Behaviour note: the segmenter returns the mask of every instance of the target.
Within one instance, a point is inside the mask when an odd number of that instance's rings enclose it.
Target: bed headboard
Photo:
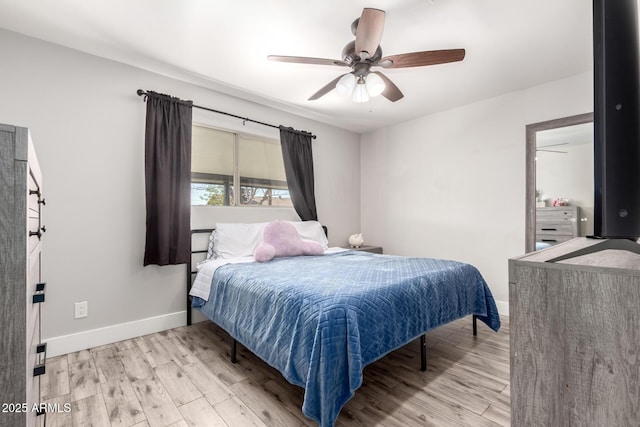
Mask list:
[[[193,269],[193,261],[194,255],[201,254],[206,254],[208,251],[208,238],[203,249],[199,249],[197,245],[194,250],[194,242],[193,244],[194,235],[206,234],[208,236],[215,228],[211,228],[209,229],[195,229],[191,230],[191,251],[188,263],[187,262],[186,281],[186,301],[187,321],[187,325],[192,325],[192,317],[191,298],[189,294],[193,281],[194,275],[198,272]]]
[[[202,229],[191,229],[191,248],[189,260],[187,264],[186,277],[186,301],[187,325],[192,325],[192,317],[191,298],[189,294],[194,279],[194,275],[198,272],[194,270],[194,256],[198,257],[208,252],[208,237],[205,241],[205,244],[201,247],[200,244],[203,239],[198,239],[198,242],[194,244],[194,237],[200,235],[208,235],[216,229],[214,228],[206,228]],[[326,236],[328,237],[328,231],[327,227],[323,225],[322,227]],[[206,257],[202,257],[203,261]],[[200,249],[202,247],[205,249]]]

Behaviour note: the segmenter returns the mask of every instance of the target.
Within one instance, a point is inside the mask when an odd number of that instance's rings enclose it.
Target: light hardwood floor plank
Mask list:
[[[127,377],[125,369],[119,354],[113,346],[104,348],[103,350],[92,352],[93,357],[99,377],[101,383],[112,381]]]
[[[501,426],[508,427],[510,426],[510,413],[509,408],[502,408],[492,405],[483,413],[483,417],[487,418],[493,421]]]
[[[175,362],[171,361],[154,369],[156,376],[162,383],[169,395],[177,406],[181,406],[187,403],[200,398],[204,396],[202,394],[198,389],[184,372]]]
[[[119,357],[129,378],[132,382],[137,380],[148,379],[154,376],[152,367],[144,356],[141,350],[137,347],[127,348],[119,352]]]
[[[51,358],[46,361],[46,368],[45,375],[41,377],[41,395],[43,400],[51,399],[59,396],[63,396],[70,393],[69,374],[69,367],[67,355]]]
[[[111,425],[103,398],[101,394],[95,394],[88,397],[72,402],[71,407],[73,426],[92,427],[102,427]]]
[[[69,363],[69,377],[71,397],[72,401],[76,401],[94,395],[99,391],[98,387],[99,379],[93,359],[89,359],[73,363]]]
[[[102,393],[110,420],[110,427],[127,427],[146,420],[146,417],[131,384],[125,375],[119,379],[110,381],[100,384]]]
[[[160,341],[162,346],[169,354],[171,358],[174,362],[180,366],[183,366],[194,363],[198,360],[196,356],[176,337],[172,335],[166,337]]]
[[[264,393],[264,387],[256,383],[249,379],[231,385],[231,388],[237,397],[248,407],[266,424],[271,426],[275,425],[290,426],[300,426],[305,425],[305,422],[297,417],[292,413],[288,411],[286,407],[280,403],[276,397],[272,396],[268,393]]]
[[[213,405],[225,400],[234,395],[231,389],[224,384],[207,366],[197,359],[195,363],[183,366],[183,369],[192,382],[201,393],[206,396],[207,400]]]
[[[153,335],[148,335],[134,339],[136,343],[143,353],[152,368],[156,368],[169,362],[172,360],[171,354],[164,348],[157,336]]]
[[[70,394],[60,396],[60,395],[50,399],[43,400],[44,403],[57,405],[58,410],[51,412],[47,412],[46,417],[46,427],[68,427],[73,424],[73,420],[71,410],[67,411],[64,406],[68,404],[70,409],[71,401]]]
[[[248,408],[241,400],[236,397],[232,397],[215,405],[214,408],[228,426],[241,426],[266,427],[266,426],[255,413]]]
[[[156,377],[136,380],[132,382],[133,388],[151,427],[162,426],[166,426],[182,420],[182,416],[166,390]]]
[[[184,424],[190,427],[210,426],[211,427],[227,427],[227,425],[216,411],[205,398],[201,398],[190,402],[178,408],[184,419]]]

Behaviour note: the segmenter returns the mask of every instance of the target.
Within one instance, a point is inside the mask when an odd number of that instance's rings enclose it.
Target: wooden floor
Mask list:
[[[230,339],[226,333],[209,322],[204,322],[49,359],[41,385],[42,398],[47,403],[71,403],[71,412],[47,413],[47,426],[138,426],[312,426],[316,424],[302,414],[303,389],[289,383],[276,371],[239,345],[237,365],[229,362]],[[365,368],[363,385],[341,411],[336,426],[509,426],[509,367],[508,318],[503,318],[501,332],[495,333],[478,321],[478,337],[472,337],[470,317],[439,328],[427,334],[428,371],[420,372],[418,341],[411,343]]]

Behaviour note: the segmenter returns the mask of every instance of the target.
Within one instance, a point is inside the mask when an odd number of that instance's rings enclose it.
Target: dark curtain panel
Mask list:
[[[156,264],[161,265],[181,264],[190,261],[190,204],[191,146],[192,124],[192,102],[152,92],[147,92],[147,99],[145,143],[146,232],[146,241],[144,259],[144,265]]]
[[[314,177],[311,134],[295,131],[291,128],[287,128],[280,126],[280,136],[286,177],[290,194],[294,208],[303,221],[312,220],[317,220],[317,216],[314,186]]]

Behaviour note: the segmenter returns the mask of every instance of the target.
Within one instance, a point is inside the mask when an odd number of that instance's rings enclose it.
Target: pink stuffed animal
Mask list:
[[[283,257],[303,255],[322,255],[324,252],[322,246],[316,242],[302,239],[293,225],[285,221],[277,220],[266,225],[263,232],[263,240],[258,246],[254,252],[254,259],[259,262],[266,262],[276,257]]]

